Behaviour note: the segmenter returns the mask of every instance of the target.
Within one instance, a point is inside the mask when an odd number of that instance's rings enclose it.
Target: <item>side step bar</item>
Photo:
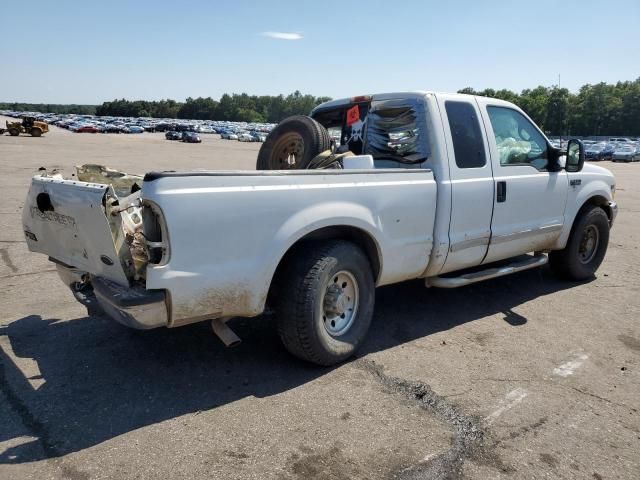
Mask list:
[[[463,274],[456,277],[430,277],[425,279],[425,285],[428,287],[451,288],[455,288],[494,278],[499,277],[542,266],[548,263],[548,257],[543,254],[536,254],[525,259],[511,263],[507,265],[487,269],[476,272]]]

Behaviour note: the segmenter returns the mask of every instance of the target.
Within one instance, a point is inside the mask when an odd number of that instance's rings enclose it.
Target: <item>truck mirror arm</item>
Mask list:
[[[548,145],[548,171],[553,172],[562,171],[563,167],[560,162],[560,158],[565,152],[558,148]]]

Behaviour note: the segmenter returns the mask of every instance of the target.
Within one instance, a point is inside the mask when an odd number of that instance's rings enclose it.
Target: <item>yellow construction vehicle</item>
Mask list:
[[[37,121],[32,117],[28,117],[23,117],[22,122],[6,122],[6,129],[0,128],[0,135],[7,132],[12,136],[17,136],[21,133],[27,133],[35,137],[40,137],[43,133],[47,133],[49,130],[48,123]]]

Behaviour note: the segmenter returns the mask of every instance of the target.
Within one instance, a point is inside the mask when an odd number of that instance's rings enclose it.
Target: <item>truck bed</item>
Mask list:
[[[377,266],[377,284],[382,285],[420,276],[427,267],[432,246],[436,196],[436,183],[430,170],[382,169],[374,170],[211,171],[147,173],[139,191],[129,197],[118,197],[111,186],[44,176],[34,176],[23,218],[29,249],[46,254],[76,272],[87,272],[90,276],[104,278],[124,287],[143,284],[147,290],[166,291],[169,327],[203,319],[228,316],[255,316],[262,312],[276,268],[289,249],[298,242],[337,228],[368,240]],[[139,257],[131,248],[132,218],[136,218],[135,211],[145,220],[143,237],[149,251],[162,250],[160,255],[149,254],[142,271],[135,261]],[[139,200],[136,207],[126,208],[134,197]],[[154,218],[156,223],[151,230],[148,218]],[[43,195],[50,204],[42,205]]]

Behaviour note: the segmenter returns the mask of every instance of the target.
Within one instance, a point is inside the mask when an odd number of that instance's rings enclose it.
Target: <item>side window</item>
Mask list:
[[[544,138],[528,119],[519,112],[510,108],[490,106],[487,109],[494,133],[498,152],[500,156],[500,164],[505,166],[514,165],[529,165],[539,170],[546,169],[548,162],[547,144]]]
[[[452,101],[445,101],[445,107],[451,132],[454,150],[456,165],[460,168],[476,168],[483,167],[486,163],[486,159],[484,145],[482,139],[482,135],[476,111],[472,105],[466,102]]]

